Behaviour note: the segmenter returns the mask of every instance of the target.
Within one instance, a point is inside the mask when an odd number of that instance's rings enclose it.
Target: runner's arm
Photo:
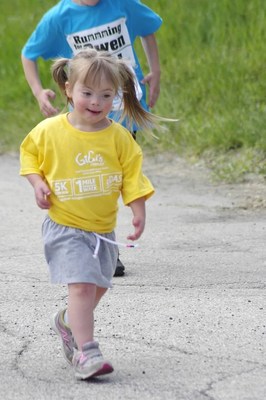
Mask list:
[[[154,33],[149,35],[141,38],[142,45],[144,50],[149,67],[150,72],[146,75],[142,81],[143,84],[149,84],[148,104],[151,108],[154,106],[159,96],[160,90],[160,75],[161,73],[160,68],[160,64],[158,48],[156,38]]]
[[[54,115],[58,113],[58,110],[51,105],[51,100],[54,100],[56,95],[51,89],[44,89],[41,82],[38,69],[37,62],[29,59],[22,55],[21,57],[22,63],[23,68],[26,79],[31,89],[34,96],[38,102],[40,110],[45,117],[49,117]]]

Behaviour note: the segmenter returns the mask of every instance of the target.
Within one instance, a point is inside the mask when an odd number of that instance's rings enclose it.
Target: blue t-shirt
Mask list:
[[[25,57],[33,61],[40,57],[44,59],[52,59],[60,57],[70,58],[79,51],[90,48],[95,48],[98,50],[106,50],[120,57],[130,59],[133,68],[139,82],[137,94],[142,106],[147,110],[146,99],[145,86],[140,83],[143,78],[143,74],[136,54],[133,45],[136,37],[143,37],[151,34],[157,31],[162,23],[161,18],[149,8],[138,0],[101,0],[94,6],[79,5],[70,0],[62,0],[47,12],[41,20],[23,48],[22,53]]]

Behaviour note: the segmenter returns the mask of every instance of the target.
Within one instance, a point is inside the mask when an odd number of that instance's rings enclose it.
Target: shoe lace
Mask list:
[[[124,243],[119,242],[115,241],[112,240],[102,236],[94,232],[93,232],[96,238],[96,244],[94,252],[93,257],[96,258],[98,257],[99,247],[100,249],[100,244],[101,240],[102,240],[117,246],[121,246],[129,248],[133,248],[138,247],[138,244]]]
[[[72,341],[72,338],[66,330],[60,327],[61,336],[64,343],[67,345]]]

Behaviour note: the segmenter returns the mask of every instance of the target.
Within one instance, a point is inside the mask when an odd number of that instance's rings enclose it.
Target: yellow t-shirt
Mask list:
[[[129,132],[121,125],[111,120],[110,126],[100,131],[94,132],[79,131],[68,122],[67,114],[63,114],[45,120],[38,124],[26,137],[22,143],[20,151],[21,166],[20,175],[38,174],[45,178],[51,190],[50,198],[52,205],[48,212],[49,216],[56,223],[89,231],[104,233],[110,232],[115,228],[118,208],[118,199],[121,193],[125,205],[141,197],[149,198],[154,192],[152,184],[142,172],[142,151]]]

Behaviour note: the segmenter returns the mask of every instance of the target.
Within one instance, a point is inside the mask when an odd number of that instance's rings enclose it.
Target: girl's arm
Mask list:
[[[141,83],[149,85],[149,90],[148,105],[152,108],[155,104],[159,96],[160,90],[160,65],[158,47],[154,33],[149,35],[141,38],[142,45],[146,56],[150,71],[144,78]]]
[[[135,200],[128,204],[130,207],[132,211],[133,215],[132,225],[133,225],[135,229],[134,233],[127,236],[127,239],[132,240],[136,240],[140,237],[144,230],[145,226],[146,211],[145,210],[145,197],[142,197]]]
[[[50,201],[46,198],[51,194],[51,192],[48,186],[41,176],[37,174],[28,174],[30,175],[25,175],[28,180],[33,187],[34,189],[35,197],[37,205],[42,209],[48,209],[52,206],[51,205]]]
[[[58,113],[58,110],[52,106],[51,101],[55,99],[56,94],[50,89],[43,89],[38,70],[37,63],[38,62],[28,59],[22,55],[21,57],[24,73],[27,81],[31,89],[34,96],[38,102],[41,111],[44,116],[49,117],[54,115]]]

